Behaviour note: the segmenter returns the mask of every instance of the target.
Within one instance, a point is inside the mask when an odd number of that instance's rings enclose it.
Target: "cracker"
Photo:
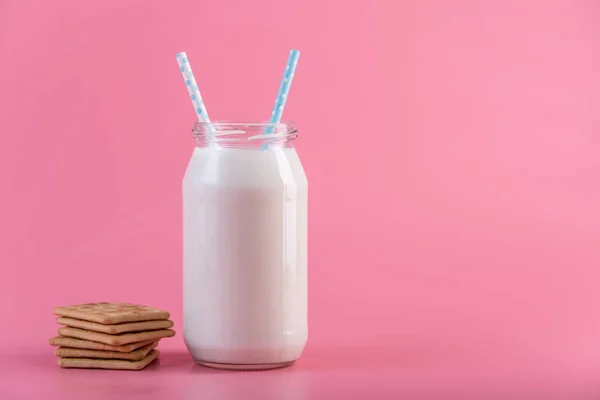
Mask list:
[[[56,350],[55,354],[59,357],[66,358],[87,358],[110,359],[120,359],[134,361],[138,361],[144,359],[149,352],[158,345],[158,342],[152,342],[152,343],[138,349],[129,353],[113,351],[107,351],[60,347]]]
[[[108,359],[76,358],[58,358],[58,365],[62,368],[88,368],[105,369],[128,370],[141,370],[158,358],[160,352],[154,349],[143,359],[139,361],[118,360]]]
[[[59,346],[71,348],[86,349],[95,350],[112,351],[128,353],[154,342],[154,340],[150,340],[119,346],[114,346],[96,342],[61,336],[60,336],[49,339],[49,344],[55,346]]]
[[[175,324],[170,320],[161,320],[137,322],[108,325],[93,322],[64,317],[57,318],[57,322],[66,326],[78,328],[86,330],[110,334],[118,334],[128,332],[136,332],[170,328]]]
[[[166,337],[171,337],[175,335],[175,330],[167,329],[130,333],[125,333],[114,335],[84,330],[76,328],[65,327],[59,329],[58,333],[62,336],[72,337],[80,339],[103,343],[110,345],[117,346],[148,340],[156,341],[157,340]]]
[[[53,310],[54,313],[60,316],[95,322],[102,324],[116,324],[128,322],[132,322],[158,320],[164,320],[170,318],[170,313],[162,310],[146,306],[127,303],[113,303],[104,302],[100,303],[92,303],[68,306],[58,307]]]

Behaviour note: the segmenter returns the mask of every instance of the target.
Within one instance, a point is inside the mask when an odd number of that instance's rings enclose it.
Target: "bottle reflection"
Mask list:
[[[294,367],[268,371],[245,372],[225,371],[215,370],[199,366],[194,366],[191,371],[198,375],[198,379],[183,389],[183,400],[210,400],[249,399],[307,400],[308,374],[304,371],[296,371]]]

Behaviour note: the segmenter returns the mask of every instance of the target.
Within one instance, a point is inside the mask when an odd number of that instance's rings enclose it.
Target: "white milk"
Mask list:
[[[183,232],[184,242],[183,265],[184,337],[188,349],[195,360],[202,363],[241,366],[287,364],[297,359],[303,350],[307,339],[307,179],[295,149],[282,147],[263,150],[256,148],[224,148],[215,147],[195,147],[183,181]]]

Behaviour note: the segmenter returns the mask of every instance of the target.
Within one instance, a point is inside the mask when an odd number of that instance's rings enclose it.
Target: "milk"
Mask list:
[[[226,364],[230,366],[265,366],[291,363],[299,357],[306,343],[307,335],[307,180],[295,149],[291,147],[279,147],[266,150],[258,148],[225,148],[217,146],[195,147],[183,181],[183,235],[184,241],[183,268],[184,337],[188,349],[196,361],[207,364]]]

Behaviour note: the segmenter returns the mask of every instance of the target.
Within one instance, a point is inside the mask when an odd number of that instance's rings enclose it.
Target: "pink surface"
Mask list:
[[[600,6],[594,1],[244,1],[157,1],[1,0],[0,5],[0,237],[0,392],[28,398],[75,398],[87,389],[100,398],[137,389],[159,397],[193,398],[197,393],[233,395],[250,390],[273,391],[280,398],[323,398],[341,388],[357,395],[369,389],[416,396],[474,393],[524,395],[533,392],[573,399],[600,396],[600,187],[600,117]],[[297,122],[301,132],[297,145],[310,181],[310,337],[306,357],[292,369],[258,374],[213,374],[193,366],[184,354],[181,334],[160,345],[165,350],[161,364],[141,373],[58,370],[46,340],[56,332],[52,306],[103,300],[140,302],[168,309],[181,329],[181,178],[193,145],[189,132],[195,118],[175,61],[176,52],[187,51],[212,119],[268,119],[289,48],[303,52],[284,116]]]
[[[64,370],[56,367],[54,357],[47,352],[28,352],[17,354],[4,354],[0,369],[0,379],[6,382],[2,389],[3,399],[83,399],[87,400],[126,399],[229,400],[246,399],[308,400],[313,399],[428,399],[459,400],[508,399],[513,400],[598,399],[598,368],[582,367],[581,362],[558,365],[533,363],[523,360],[519,363],[491,361],[477,356],[467,348],[458,353],[420,347],[402,348],[386,342],[386,346],[334,347],[311,346],[301,361],[289,368],[262,372],[237,372],[213,370],[195,365],[184,351],[169,350],[162,352],[159,361],[140,371]]]

